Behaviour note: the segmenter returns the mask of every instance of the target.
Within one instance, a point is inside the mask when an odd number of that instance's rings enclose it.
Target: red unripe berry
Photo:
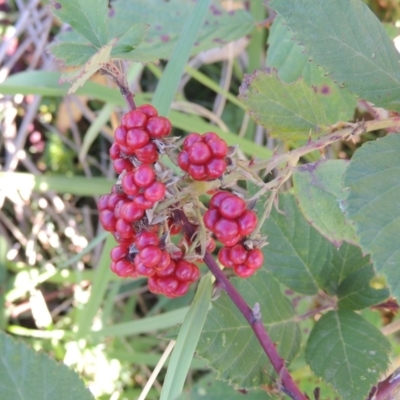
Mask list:
[[[109,195],[107,204],[107,208],[110,210],[114,210],[116,206],[120,200],[125,200],[126,198],[126,196],[117,193],[113,193]]]
[[[144,216],[146,211],[140,208],[133,202],[129,202],[124,204],[121,208],[121,217],[125,220],[129,222],[133,222],[141,220]]]
[[[175,275],[180,281],[191,281],[192,273],[192,268],[193,264],[187,261],[181,259],[176,262]]]
[[[121,146],[126,146],[127,144],[126,140],[127,132],[126,128],[125,127],[121,125],[116,128],[114,132],[114,139],[117,144]]]
[[[190,287],[190,283],[188,282],[180,282],[178,286],[175,290],[174,292],[174,296],[172,297],[181,297],[187,293]]]
[[[194,282],[199,279],[200,275],[200,271],[198,267],[194,264],[192,264],[192,273],[190,281],[193,282]]]
[[[148,134],[145,130],[138,128],[132,128],[134,129],[129,129],[126,136],[126,145],[131,151],[136,150],[141,148],[145,146],[150,140],[150,138]]]
[[[144,197],[149,201],[153,202],[154,203],[159,201],[163,199],[165,195],[166,191],[166,189],[165,185],[161,182],[156,181],[152,183],[149,187],[145,189],[144,193]]]
[[[99,211],[102,211],[108,208],[108,204],[109,196],[111,195],[107,194],[104,194],[106,195],[101,196],[97,204],[97,207]]]
[[[168,135],[171,131],[171,125],[168,119],[164,117],[154,117],[149,119],[146,128],[149,134],[152,138],[161,138]]]
[[[169,219],[168,220],[168,224],[169,230],[171,235],[175,235],[181,232],[182,228],[183,227],[179,224],[173,222],[175,221],[171,218]]]
[[[155,294],[161,294],[161,292],[160,288],[159,288],[157,283],[158,277],[153,275],[153,276],[148,279],[148,287],[149,291]]]
[[[136,150],[134,154],[139,161],[145,164],[151,164],[155,163],[158,159],[159,155],[158,156],[157,148],[155,144],[151,142],[150,142],[141,148]]]
[[[169,265],[171,261],[171,258],[168,252],[166,251],[162,251],[162,255],[160,260],[158,264],[154,267],[157,271],[165,270]]]
[[[219,207],[221,203],[224,199],[228,197],[233,196],[230,192],[223,191],[219,191],[213,195],[210,201],[209,206],[210,209],[219,209]]]
[[[219,139],[218,135],[214,132],[208,132],[202,135],[202,138],[207,144],[209,140],[217,138]]]
[[[134,150],[127,146],[120,146],[120,153],[122,158],[122,155],[128,156],[132,156],[134,154]]]
[[[134,237],[135,233],[135,232],[131,224],[131,223],[128,222],[121,218],[119,218],[116,223],[115,226],[115,230],[117,231],[121,238],[125,239]]]
[[[235,219],[241,215],[245,210],[246,208],[246,204],[244,200],[239,197],[235,196],[230,196],[222,200],[219,207],[220,214],[224,217],[228,219]]]
[[[238,226],[236,222],[228,219],[220,218],[214,226],[214,231],[216,236],[219,241],[228,246],[232,246],[237,243],[240,239]],[[234,241],[234,243],[231,242]]]
[[[142,210],[146,210],[152,208],[154,203],[150,201],[145,198],[144,194],[140,193],[134,197],[133,201],[137,206],[138,207],[144,209]]]
[[[110,148],[109,152],[110,158],[113,160],[117,160],[115,159],[120,158],[120,155],[121,151],[120,147],[117,143],[113,143],[111,147]]]
[[[223,159],[221,159],[214,158],[206,164],[206,172],[208,176],[208,179],[216,179],[222,176],[224,173],[226,169],[226,161]]]
[[[187,150],[189,155],[189,159],[190,163],[197,165],[202,165],[206,163],[206,162],[210,160],[212,155],[210,149],[206,143],[202,142],[198,141],[200,142],[196,142]]]
[[[115,262],[126,257],[129,251],[129,247],[126,245],[120,245],[115,247],[111,250],[110,255],[111,260]]]
[[[206,252],[207,250],[210,254],[211,253],[215,250],[216,246],[216,243],[214,239],[213,238],[209,238],[206,243]]]
[[[189,150],[189,149],[195,142],[199,142],[202,141],[202,137],[200,134],[196,133],[190,133],[184,140],[183,145],[183,149],[185,150]]]
[[[257,217],[256,213],[250,210],[245,210],[242,215],[241,214],[237,221],[239,227],[239,231],[242,236],[246,236],[253,232],[257,225]]]
[[[165,296],[170,297],[174,297],[174,294],[179,285],[179,281],[175,278],[173,277],[164,277],[166,278],[161,278],[157,279],[157,285],[160,289],[160,292],[164,294]]]
[[[118,276],[123,278],[135,275],[135,267],[132,263],[127,260],[122,259],[111,263],[111,270]]]
[[[147,246],[139,252],[139,255],[140,261],[148,267],[154,267],[159,263],[161,259],[162,253],[159,247],[153,246]]]
[[[248,253],[244,246],[241,244],[236,244],[236,245],[230,248],[229,251],[229,257],[233,264],[244,264],[247,258]]]
[[[138,256],[136,256],[135,261],[135,268],[138,274],[142,276],[150,277],[154,275],[155,275],[156,272],[154,268],[146,266],[143,262],[141,262]]]
[[[204,225],[205,223],[206,228],[213,232],[216,223],[221,217],[218,210],[216,209],[210,209],[206,211],[203,217]]]
[[[191,177],[196,180],[200,181],[205,180],[207,179],[207,175],[206,170],[204,165],[200,165],[190,164],[188,168],[188,172]]]
[[[158,235],[154,233],[146,231],[142,231],[136,238],[135,241],[135,245],[138,250],[142,250],[147,247],[150,246],[159,246],[160,241]]]
[[[144,164],[142,164],[134,170],[133,175],[135,184],[139,187],[142,188],[146,188],[148,187],[154,182],[155,178],[155,173],[153,169],[150,165]]]
[[[247,257],[245,264],[248,268],[255,269],[253,270],[260,268],[263,264],[264,257],[262,252],[260,249],[256,248],[249,251]]]
[[[114,209],[114,215],[116,219],[122,218],[121,213],[121,209],[123,205],[127,202],[125,199],[120,199],[122,200],[119,200]]]
[[[226,142],[217,136],[216,138],[212,138],[208,141],[207,142],[207,146],[209,147],[213,157],[218,158],[224,158],[226,157],[228,152],[228,148]]]
[[[139,189],[136,184],[135,181],[134,175],[134,171],[130,171],[126,173],[122,179],[121,184],[123,191],[128,195],[135,195],[138,193]]]
[[[172,258],[169,264],[166,268],[157,271],[157,275],[160,277],[166,277],[174,275],[174,273],[176,265],[175,261],[173,261]]]
[[[247,278],[254,274],[255,272],[255,270],[251,268],[249,268],[245,265],[241,264],[236,264],[238,265],[234,265],[234,271],[239,277],[243,278]]]
[[[221,248],[218,254],[218,259],[222,265],[223,265],[228,268],[232,268],[234,264],[231,260],[229,256],[229,252],[230,250],[229,248],[224,246],[224,247]]]
[[[119,234],[118,232],[113,232],[113,235],[115,239],[119,244],[129,246],[132,244],[133,239],[132,237],[128,238],[122,238]]]
[[[183,151],[179,153],[178,158],[178,164],[181,169],[186,172],[187,172],[190,164],[189,159],[189,155],[187,151],[183,150]]]
[[[144,127],[147,121],[147,116],[142,112],[138,110],[132,110],[125,114],[122,118],[122,125],[129,129],[134,128],[139,128]]]
[[[129,171],[133,169],[133,165],[132,164],[129,160],[122,158],[118,158],[113,161],[113,166],[116,173],[121,174],[124,170]]]
[[[149,104],[145,104],[138,107],[137,110],[141,112],[147,116],[149,118],[158,116],[158,112],[157,112],[156,108]]]
[[[100,222],[103,227],[105,231],[111,232],[115,231],[115,227],[117,221],[114,215],[114,212],[108,209],[104,209],[106,210],[101,211],[99,215]]]

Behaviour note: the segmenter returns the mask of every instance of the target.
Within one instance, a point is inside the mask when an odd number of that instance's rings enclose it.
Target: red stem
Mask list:
[[[395,398],[395,394],[399,392],[400,382],[400,369],[397,369],[390,375],[385,379],[374,386],[369,395],[367,400],[389,400]]]
[[[302,393],[294,381],[285,366],[285,361],[279,355],[274,344],[266,331],[261,319],[261,314],[257,311],[252,310],[237,290],[231,283],[224,273],[219,267],[210,253],[206,252],[204,259],[205,264],[216,278],[219,286],[225,291],[232,301],[242,314],[249,324],[263,349],[269,359],[279,378],[279,389],[294,400],[306,400],[309,398]],[[174,215],[181,223],[185,232],[189,237],[193,237],[197,227],[189,221],[182,210],[175,210]]]

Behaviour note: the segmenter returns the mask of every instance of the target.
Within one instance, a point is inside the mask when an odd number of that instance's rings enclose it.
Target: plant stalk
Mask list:
[[[307,396],[301,392],[291,376],[285,365],[285,361],[279,355],[274,344],[268,334],[262,322],[260,315],[254,313],[238,291],[231,283],[224,273],[219,267],[211,254],[207,251],[203,260],[211,272],[215,277],[219,286],[225,291],[232,301],[242,314],[249,324],[260,344],[278,375],[278,388],[283,392],[294,400],[308,400]],[[181,222],[184,232],[191,238],[198,227],[190,222],[182,210],[174,210],[175,219]]]

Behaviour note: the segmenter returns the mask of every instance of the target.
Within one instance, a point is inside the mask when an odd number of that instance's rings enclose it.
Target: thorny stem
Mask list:
[[[385,379],[377,384],[377,385],[373,387],[366,400],[386,400],[395,399],[396,393],[399,393],[400,385],[400,369],[396,369],[394,372]]]
[[[209,252],[206,252],[203,260],[211,272],[215,277],[219,286],[224,290],[247,321],[252,329],[255,335],[278,375],[279,379],[279,389],[294,400],[307,400],[306,395],[302,393],[296,384],[285,366],[285,362],[278,353],[274,344],[266,331],[261,319],[261,314],[253,312],[241,295],[225,275]],[[192,237],[197,227],[190,222],[182,210],[174,210],[174,217],[181,222],[184,232],[190,237]]]

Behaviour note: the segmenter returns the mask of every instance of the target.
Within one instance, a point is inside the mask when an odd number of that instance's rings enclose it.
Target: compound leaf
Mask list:
[[[315,64],[309,61],[309,57],[305,54],[302,48],[292,39],[293,33],[289,31],[281,16],[277,16],[272,25],[268,38],[269,44],[266,63],[268,67],[273,67],[278,71],[278,75],[281,80],[286,83],[292,83],[302,77],[307,85],[313,88],[326,113],[327,122],[332,125],[338,121],[346,121],[352,119],[356,103],[355,96],[347,90],[338,86],[334,81],[325,76],[326,72]]]
[[[218,371],[218,378],[230,382],[239,388],[254,388],[269,382],[269,376],[274,374],[268,359],[262,350],[248,323],[234,305],[229,297],[223,292],[219,298],[213,302],[213,306],[208,315],[198,346],[198,355],[208,360],[210,366]],[[298,352],[300,345],[300,334],[297,324],[294,320],[294,313],[290,303],[281,292],[279,286],[269,273],[260,269],[255,276],[245,280],[233,279],[232,281],[249,305],[260,304],[263,322],[274,343],[277,343],[277,349],[282,358],[290,362]]]
[[[364,400],[373,385],[377,383],[379,377],[387,368],[389,361],[388,354],[390,350],[390,345],[388,341],[379,330],[353,311],[344,310],[330,311],[319,319],[312,330],[306,346],[306,360],[315,374],[323,379],[329,384],[342,396],[343,400]]]
[[[320,2],[313,0],[305,0],[300,2],[296,0],[271,0],[268,5],[282,16],[295,37],[296,42],[300,42],[311,59],[328,71],[329,77],[338,82],[341,87],[345,86],[358,95],[380,107],[400,111],[400,82],[399,55],[394,45],[380,22],[366,5],[360,0],[339,0],[328,2]]]
[[[354,224],[362,248],[365,253],[370,253],[376,271],[385,275],[389,286],[393,295],[400,299],[400,248],[398,244],[398,237],[400,230],[400,214],[399,210],[400,186],[400,160],[399,156],[400,142],[400,135],[391,135],[365,144],[355,152],[345,174],[344,184],[350,188],[346,202],[346,211],[349,218]]]
[[[258,71],[251,75],[246,75],[239,90],[239,98],[243,101],[250,116],[259,124],[266,128],[271,136],[281,139],[306,139],[311,134],[320,134],[327,126],[325,111],[320,102],[313,89],[310,87],[301,79],[290,85],[286,84],[279,80],[275,70],[267,69],[268,70]]]
[[[83,1],[79,0],[58,0],[53,3],[53,14],[63,22],[69,24],[72,28],[96,47],[100,48],[108,42],[108,28],[107,24],[108,14],[108,0],[87,0]]]
[[[357,240],[353,226],[346,220],[343,202],[347,194],[343,192],[342,181],[348,162],[343,160],[323,160],[313,163],[306,164],[295,169],[293,175],[295,194],[302,212],[307,221],[325,237],[338,248],[344,240],[350,243],[357,244]]]
[[[262,248],[266,262],[266,267],[274,277],[294,291],[311,295],[317,293],[320,287],[325,284],[326,277],[330,275],[332,267],[331,260],[334,247],[306,221],[300,211],[293,195],[285,194],[279,197],[279,206],[280,212],[274,209],[262,229],[262,234],[267,236],[268,245]],[[260,211],[264,205],[260,204]]]
[[[76,373],[63,364],[56,363],[45,354],[36,352],[21,342],[17,342],[10,336],[4,333],[0,332],[0,393],[2,399],[25,400],[59,399],[66,400],[93,400],[94,398]]]

